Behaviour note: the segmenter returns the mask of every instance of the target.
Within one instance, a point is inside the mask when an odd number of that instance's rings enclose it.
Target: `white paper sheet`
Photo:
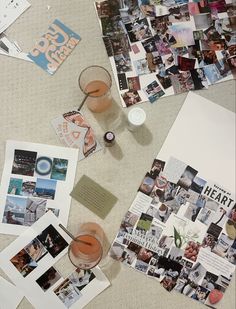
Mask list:
[[[23,294],[20,290],[6,280],[4,278],[0,277],[0,301],[1,299],[0,308],[3,309],[14,309],[18,306],[22,299],[24,295]]]
[[[28,1],[24,0],[1,0],[0,5],[0,33],[1,33],[7,29],[25,10],[29,8],[31,4]]]
[[[8,140],[6,144],[5,161],[0,190],[0,233],[18,235],[24,231],[31,225],[49,209],[54,209],[56,215],[58,215],[63,224],[67,225],[68,218],[71,199],[70,194],[73,188],[79,150],[47,145],[15,141]]]
[[[0,253],[0,266],[18,288],[22,290],[24,294],[34,307],[39,309],[46,308],[82,308],[92,300],[97,295],[107,288],[110,284],[106,277],[98,267],[94,268],[91,272],[87,272],[80,277],[81,271],[75,272],[75,267],[71,275],[67,276],[63,276],[60,272],[57,262],[67,253],[68,245],[71,240],[69,236],[59,227],[59,221],[52,212],[48,212],[24,232],[12,243]],[[54,272],[51,271],[50,276],[43,280],[37,280],[45,273],[53,267]],[[15,256],[24,249],[24,256],[22,259],[22,252],[20,258]],[[25,264],[21,261],[26,261],[25,254],[29,258]],[[35,258],[30,260],[30,255]],[[59,289],[58,288],[63,284],[63,288]],[[51,237],[49,242],[46,240]],[[10,259],[14,260],[15,265]]]
[[[235,192],[235,114],[228,110],[192,92],[190,92],[187,96],[185,101],[161,149],[157,157],[165,161],[171,156],[175,157],[184,162],[188,162],[192,166],[198,168],[199,175],[203,175],[207,179],[212,180],[216,183],[220,184],[233,193]]]
[[[2,34],[0,37],[0,55],[8,56],[11,57],[20,59],[25,60],[29,62],[33,62],[32,61],[30,58],[28,58],[26,53],[22,52],[22,51],[19,46],[16,42],[12,42],[7,38],[5,34]],[[1,42],[5,45],[3,46],[7,48],[6,49],[2,48],[1,47]]]

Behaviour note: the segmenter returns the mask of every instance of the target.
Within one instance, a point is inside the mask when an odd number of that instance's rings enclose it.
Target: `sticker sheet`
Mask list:
[[[156,158],[140,184],[137,196],[122,221],[118,232],[110,251],[110,256],[128,266],[133,268],[158,281],[168,291],[175,291],[212,308],[216,308],[222,299],[235,271],[236,259],[236,207],[234,195],[221,186],[202,177],[198,172],[197,167],[190,166],[187,162],[182,162],[176,158],[171,158],[166,162]]]
[[[161,97],[178,94],[192,90],[207,89],[209,85],[235,78],[236,74],[236,5],[234,0],[222,0],[218,1],[204,0],[106,0],[94,2],[102,32],[102,36],[121,98],[122,105],[126,107],[147,101],[154,103]],[[135,88],[133,82],[128,82],[135,79]]]
[[[22,291],[14,286],[14,285],[10,283],[6,280],[0,276],[0,295],[1,303],[1,308],[13,309],[17,308],[17,307],[23,298],[24,296]],[[2,304],[3,305],[5,306],[2,307]]]
[[[79,152],[78,160],[81,160],[102,149],[102,148],[98,140],[97,140],[93,130],[87,121],[84,117],[82,113],[75,108],[75,109],[65,113],[62,115],[52,120],[52,125],[56,133],[64,145],[74,148],[77,148]]]
[[[27,1],[25,0],[1,0],[0,5],[0,34],[8,28],[23,12],[29,8],[31,4]]]
[[[55,19],[53,23],[49,27],[47,31],[37,43],[28,55],[29,58],[49,74],[53,75],[59,67],[71,53],[80,41],[81,37],[65,25],[59,20]]]
[[[23,233],[19,237],[0,253],[0,263],[1,267],[17,287],[22,290],[25,296],[35,308],[78,308],[82,308],[86,305],[96,296],[110,285],[108,280],[98,267],[91,270],[82,270],[73,268],[72,272],[68,274],[65,273],[65,264],[59,261],[63,259],[68,250],[68,246],[71,240],[69,236],[59,227],[59,221],[53,213],[49,211]]]
[[[0,212],[0,233],[18,235],[29,227],[49,210],[53,211],[56,216],[66,225],[68,218],[71,199],[69,195],[73,188],[78,156],[78,150],[40,144],[29,143],[9,140],[6,144],[5,161],[0,190],[0,201],[1,205]]]

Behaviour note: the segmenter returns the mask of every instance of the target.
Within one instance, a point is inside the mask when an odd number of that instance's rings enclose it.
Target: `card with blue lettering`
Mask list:
[[[77,45],[81,39],[80,36],[73,31],[61,22],[56,19],[49,27],[47,31],[39,40],[31,51],[29,52],[28,57],[45,71],[52,75],[56,72],[59,67],[70,54]]]

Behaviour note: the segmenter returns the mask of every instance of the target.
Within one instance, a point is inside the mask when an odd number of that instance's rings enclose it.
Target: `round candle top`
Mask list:
[[[128,114],[128,119],[130,123],[136,126],[140,126],[145,122],[146,118],[146,114],[144,110],[140,108],[136,107],[138,108],[133,108]]]

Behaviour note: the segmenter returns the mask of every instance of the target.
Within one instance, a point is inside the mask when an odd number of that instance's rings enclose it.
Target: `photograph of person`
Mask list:
[[[24,250],[29,254],[31,258],[37,262],[47,254],[48,252],[44,246],[42,244],[37,238],[34,238],[25,248],[24,246]]]
[[[127,107],[128,107],[140,102],[141,100],[141,99],[137,91],[134,90],[130,90],[128,91],[123,94],[122,95],[123,100]]]
[[[50,267],[47,271],[36,280],[37,284],[41,287],[44,292],[46,291],[58,281],[61,277],[61,276],[54,267]]]
[[[21,274],[24,278],[25,277],[33,271],[38,265],[35,260],[32,259],[27,252],[23,249],[19,252],[10,260],[11,262]]]
[[[41,234],[37,236],[37,238],[43,245],[51,255],[54,258],[64,250],[68,245],[68,244],[65,240],[59,233],[55,228],[53,225],[49,225]]]
[[[191,298],[200,302],[203,303],[205,302],[210,292],[210,291],[205,288],[201,287],[203,286],[198,286],[195,291],[194,290],[192,295],[191,293]]]

